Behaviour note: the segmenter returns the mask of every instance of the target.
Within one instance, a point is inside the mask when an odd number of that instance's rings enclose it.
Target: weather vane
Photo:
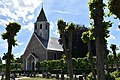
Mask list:
[[[42,9],[43,7],[43,1],[42,3]]]

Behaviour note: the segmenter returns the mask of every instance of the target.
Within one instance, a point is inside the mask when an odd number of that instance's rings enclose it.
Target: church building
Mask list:
[[[37,18],[36,22],[34,24],[34,31],[30,40],[25,51],[23,55],[23,64],[24,70],[36,70],[36,63],[40,61],[49,60],[53,60],[60,59],[62,55],[63,51],[62,47],[59,43],[58,40],[58,38],[53,37],[49,37],[50,28],[49,27],[50,25],[48,21],[47,20],[46,16],[44,12],[44,9],[42,8],[38,17]]]

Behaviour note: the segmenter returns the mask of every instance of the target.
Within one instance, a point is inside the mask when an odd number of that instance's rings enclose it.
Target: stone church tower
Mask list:
[[[35,23],[34,30],[35,33],[39,36],[46,40],[50,39],[49,38],[49,22],[48,24],[47,19],[44,12],[43,8],[42,8],[40,13]]]

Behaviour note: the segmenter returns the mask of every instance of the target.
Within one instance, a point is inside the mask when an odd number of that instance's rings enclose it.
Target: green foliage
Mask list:
[[[2,60],[6,60],[7,58],[8,53],[7,55],[7,53],[3,53],[4,55],[2,58]],[[11,61],[15,60],[14,59],[14,55],[12,53],[10,57]]]
[[[112,55],[108,55],[108,64],[112,66],[113,68],[114,60],[114,56]]]
[[[42,69],[45,69],[50,70],[57,69],[66,70],[67,68],[67,64],[65,59],[63,58],[59,60],[51,60],[40,62],[40,66],[38,66]],[[87,58],[87,57],[83,58],[72,58],[73,64],[72,64],[74,69],[84,69],[82,68],[86,69],[90,68],[90,64]]]
[[[111,44],[110,47],[114,52],[116,49],[116,45],[115,44]]]
[[[120,71],[117,70],[111,73],[112,76],[113,74],[113,76],[118,78],[119,76],[120,78]]]
[[[23,66],[22,63],[11,63],[11,70],[13,71],[18,70],[22,70]]]
[[[75,27],[75,31],[73,33],[73,41],[72,48],[73,46],[72,51],[72,57],[78,58],[79,57],[85,57],[88,51],[87,50],[87,44],[83,42],[81,36],[82,38],[82,33],[87,31],[89,29],[87,28],[83,25],[78,25]],[[95,49],[95,48],[94,47],[94,49]]]
[[[115,77],[112,72],[112,74],[107,74],[106,70],[105,73],[105,80],[115,80]],[[92,73],[93,72],[89,73],[88,77],[87,75],[87,80],[95,80]]]
[[[92,73],[92,72],[88,74],[90,75],[88,75],[86,80],[95,80]]]
[[[17,35],[17,31],[18,33],[21,28],[21,25],[15,22],[12,22],[11,24],[11,22],[5,26],[8,26],[6,28],[6,32],[2,34],[1,33],[3,40],[7,39],[8,42],[9,38],[11,40],[10,44],[11,42],[13,46],[17,45],[16,41],[18,41],[14,39],[16,38],[13,38]]]
[[[75,26],[75,24],[71,22],[71,24],[70,22],[66,28],[67,31],[74,31],[75,29],[76,24]]]
[[[105,39],[109,37],[110,36],[109,33],[110,31],[108,29],[113,26],[111,25],[114,24],[110,21],[103,21],[103,28],[104,32],[103,30],[104,34],[103,34]]]
[[[87,32],[83,32],[82,37],[81,37],[84,43],[88,43],[88,41],[93,40],[95,39],[92,32],[89,30]]]
[[[66,27],[66,22],[63,21],[63,19],[59,19],[57,23],[59,32],[64,31]]]
[[[109,0],[108,3],[108,7],[111,15],[112,14],[113,14],[117,16],[117,18],[119,18],[120,20],[120,0]]]
[[[97,11],[98,8],[102,8],[107,5],[103,4],[98,0],[90,0],[89,4],[88,2],[90,13],[90,17],[91,19],[95,19],[96,17],[96,13],[98,13],[98,9]],[[104,15],[103,13],[102,15]]]
[[[109,74],[105,74],[105,80],[115,80],[115,77],[113,75]]]
[[[105,80],[115,80],[115,76],[114,76],[110,73],[109,75],[105,69]]]

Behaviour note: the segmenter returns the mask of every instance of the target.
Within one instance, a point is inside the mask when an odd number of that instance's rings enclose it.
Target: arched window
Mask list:
[[[35,51],[34,47],[32,51],[34,52]]]
[[[40,24],[40,29],[42,29],[42,24]]]
[[[57,54],[55,52],[53,58],[54,56],[54,60],[58,59],[57,58]]]

